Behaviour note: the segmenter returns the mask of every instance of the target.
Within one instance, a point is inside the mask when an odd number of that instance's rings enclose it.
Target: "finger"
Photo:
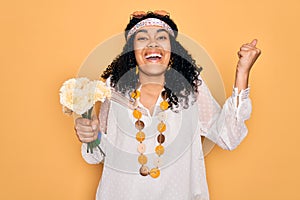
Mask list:
[[[241,51],[244,53],[249,53],[249,55],[254,55],[252,56],[258,55],[258,57],[261,53],[261,50],[257,48],[241,47],[240,50]]]
[[[84,118],[80,117],[81,118],[77,118],[75,121],[75,124],[79,124],[87,126],[91,124],[91,120],[89,119]]]
[[[77,136],[80,141],[83,142],[89,142],[93,141],[97,139],[97,133],[93,132],[77,132]]]
[[[240,59],[242,56],[239,50],[237,53],[237,54]]]
[[[240,49],[240,51],[248,51],[252,49],[253,48],[250,48],[246,46],[242,46]]]
[[[98,135],[96,134],[94,134],[90,137],[82,137],[80,141],[84,142],[87,143],[85,142],[90,142],[95,141],[98,137]]]
[[[251,41],[253,42],[250,43],[251,46],[255,47],[258,41],[259,40],[255,39]]]
[[[98,130],[99,126],[99,121],[97,117],[95,116],[93,116],[93,119],[91,123],[92,128],[94,131]]]
[[[239,58],[246,56],[248,53],[247,51],[239,51],[238,54]]]
[[[93,138],[95,134],[94,132],[89,132],[77,131],[77,133],[76,133],[78,137],[83,138]]]
[[[98,131],[95,135],[94,133],[93,140],[96,140],[98,137],[98,133],[99,135]]]
[[[87,132],[93,132],[94,130],[92,126],[90,125],[87,126],[79,124],[76,124],[74,128],[76,131]]]
[[[257,48],[251,45],[253,44],[250,43],[246,43],[248,44],[244,44],[240,47],[247,47],[251,49],[255,49]]]
[[[78,138],[79,141],[83,143],[88,143],[96,140],[93,138]]]

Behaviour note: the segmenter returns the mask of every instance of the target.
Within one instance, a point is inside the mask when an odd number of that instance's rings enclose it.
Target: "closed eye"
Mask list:
[[[138,37],[137,40],[142,41],[144,41],[148,39],[147,37]]]
[[[166,40],[168,38],[165,36],[160,36],[159,35],[158,40]]]

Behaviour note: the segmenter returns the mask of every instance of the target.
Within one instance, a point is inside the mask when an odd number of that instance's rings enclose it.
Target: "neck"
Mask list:
[[[149,111],[151,116],[152,116],[154,111],[155,105],[160,94],[164,86],[160,84],[154,83],[145,83],[147,84],[142,84],[140,90],[140,101],[144,107],[145,106]]]
[[[151,84],[156,85],[164,86],[165,81],[165,77],[164,74],[159,76],[145,76],[140,74],[139,77],[139,82],[143,85]]]
[[[158,96],[161,92],[164,86],[160,84],[153,83],[149,83],[147,84],[142,84],[142,87],[140,89],[142,93],[145,93],[150,94],[156,96]]]

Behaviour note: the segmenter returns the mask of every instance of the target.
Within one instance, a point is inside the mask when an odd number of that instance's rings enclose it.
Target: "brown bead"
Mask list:
[[[161,144],[164,143],[165,139],[165,136],[163,134],[159,134],[157,137],[157,141]]]
[[[167,91],[163,91],[161,94],[161,97],[164,99],[162,100],[166,100],[168,97]]]
[[[143,165],[144,166],[141,166],[140,170],[140,174],[143,176],[147,176],[149,174],[149,170],[148,167]]]
[[[135,126],[138,130],[142,130],[144,127],[144,122],[140,120],[138,120],[135,122]]]

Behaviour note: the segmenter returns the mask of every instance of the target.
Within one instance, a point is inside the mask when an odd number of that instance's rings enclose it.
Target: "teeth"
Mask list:
[[[154,54],[150,54],[145,57],[146,59],[151,58],[159,57],[159,58],[163,57],[161,55],[157,53],[152,53]]]

